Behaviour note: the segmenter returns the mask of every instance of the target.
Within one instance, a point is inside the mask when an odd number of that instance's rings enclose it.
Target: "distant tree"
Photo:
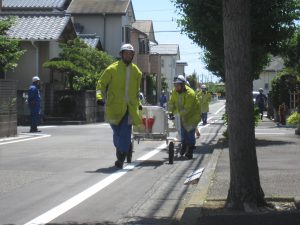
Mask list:
[[[299,76],[300,70],[300,29],[299,27],[291,39],[290,38],[283,53],[282,54],[283,57],[285,62],[285,66],[289,68],[297,70]]]
[[[69,81],[69,88],[72,90],[95,90],[96,86],[96,83],[100,77],[103,70],[114,61],[113,57],[104,52],[98,50],[90,47],[86,45],[83,41],[78,38],[74,39],[75,40],[70,40],[66,43],[61,43],[60,46],[62,50],[58,58],[52,59],[44,63],[44,67],[63,73],[68,75]]]
[[[251,37],[252,72],[252,79],[257,78],[262,69],[269,61],[269,54],[277,55],[281,52],[286,40],[295,32],[295,21],[299,19],[299,11],[300,7],[299,0],[263,0],[253,0],[251,3],[251,33],[253,34]],[[175,4],[182,16],[179,23],[182,28],[183,32],[187,33],[191,39],[205,50],[205,61],[207,65],[207,69],[224,80],[225,79],[224,60],[223,20],[222,13],[222,1],[216,0],[172,0]]]
[[[190,75],[186,77],[186,78],[189,83],[191,88],[195,90],[196,90],[197,86],[197,75],[195,71]]]
[[[293,93],[299,91],[300,89],[300,72],[293,68],[286,68],[275,76],[272,80],[271,83],[271,90],[272,90],[269,94],[272,101],[273,107],[274,105],[275,110],[278,110],[280,104],[285,103],[289,108],[290,104],[290,97],[289,93]]]
[[[0,79],[4,79],[5,77],[5,73],[9,70],[11,70],[17,67],[17,63],[22,55],[23,55],[25,51],[21,50],[19,42],[15,39],[10,38],[7,36],[7,32],[13,24],[14,22],[14,18],[8,18],[4,19],[0,19],[0,48],[1,49],[0,54]]]

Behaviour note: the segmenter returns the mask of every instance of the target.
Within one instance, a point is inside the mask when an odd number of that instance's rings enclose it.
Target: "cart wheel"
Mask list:
[[[133,139],[130,145],[130,148],[128,152],[126,157],[127,161],[127,163],[131,163],[132,162],[133,148],[134,141]]]
[[[174,144],[175,143],[171,142],[169,144],[169,164],[173,164],[174,158]]]

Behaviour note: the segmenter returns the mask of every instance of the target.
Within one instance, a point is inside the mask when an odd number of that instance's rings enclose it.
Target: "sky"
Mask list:
[[[185,74],[190,75],[195,71],[199,78],[200,83],[203,79],[204,82],[212,81],[215,82],[219,80],[216,76],[212,75],[209,71],[205,69],[205,65],[203,61],[203,51],[198,45],[194,44],[192,40],[188,38],[186,34],[181,34],[178,26],[176,21],[180,18],[173,3],[169,0],[132,0],[135,16],[136,20],[152,20],[155,34],[156,41],[160,44],[179,44],[180,54],[180,60],[188,63],[188,65],[185,69]]]

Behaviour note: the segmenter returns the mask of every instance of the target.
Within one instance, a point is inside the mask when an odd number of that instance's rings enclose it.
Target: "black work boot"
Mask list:
[[[30,127],[30,131],[28,132],[32,132],[30,133],[34,132],[34,126],[31,125]]]
[[[117,151],[116,153],[117,157],[117,161],[115,161],[115,166],[121,169],[123,168],[123,165],[126,157],[126,153],[124,152]]]
[[[196,146],[189,146],[188,149],[187,153],[185,155],[187,159],[193,159],[193,151],[195,147]]]
[[[180,150],[180,155],[183,156],[186,152],[187,145],[184,143],[183,142]]]

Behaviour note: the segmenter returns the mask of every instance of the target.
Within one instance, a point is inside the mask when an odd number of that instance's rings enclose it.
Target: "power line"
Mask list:
[[[137,12],[155,12],[170,11],[175,11],[172,9],[161,9],[157,10],[151,9],[149,10],[134,10]]]
[[[166,32],[170,33],[175,32],[180,32],[182,31],[174,30],[161,30],[161,31],[147,32],[148,33],[161,33]]]

